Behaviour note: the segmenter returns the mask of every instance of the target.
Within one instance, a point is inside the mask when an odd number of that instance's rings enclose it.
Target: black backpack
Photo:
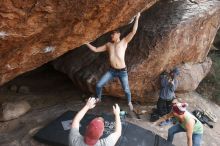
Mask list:
[[[208,116],[204,114],[205,113],[199,110],[195,110],[191,113],[203,124],[207,124],[210,128],[213,128],[213,125],[210,124],[210,120]]]

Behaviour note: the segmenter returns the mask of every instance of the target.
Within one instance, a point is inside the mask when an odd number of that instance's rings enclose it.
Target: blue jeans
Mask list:
[[[113,79],[114,77],[118,77],[121,83],[123,89],[127,98],[129,104],[130,101],[131,103],[131,94],[129,86],[128,77],[127,71],[118,71],[114,69],[109,68],[111,69],[110,70],[104,74],[98,82],[96,86],[96,93],[99,99],[100,98],[101,100],[102,93],[102,89],[105,84],[109,81]]]
[[[181,132],[186,132],[185,129],[180,126],[180,124],[177,124],[175,125],[170,128],[169,127],[168,133],[168,137],[167,141],[171,142],[172,144],[173,139],[175,134]],[[202,135],[202,134],[193,133],[192,137],[193,145],[194,146],[199,146],[201,145]]]

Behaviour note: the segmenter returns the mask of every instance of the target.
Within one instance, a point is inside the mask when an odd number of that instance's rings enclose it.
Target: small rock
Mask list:
[[[11,85],[10,87],[10,91],[15,92],[17,92],[18,87],[15,85]]]
[[[19,93],[24,93],[25,94],[30,93],[29,87],[25,86],[20,86],[18,92]]]
[[[6,121],[10,120],[15,119],[23,115],[28,112],[31,108],[30,104],[26,101],[19,101],[17,102],[6,102],[2,104],[0,114],[0,121]]]

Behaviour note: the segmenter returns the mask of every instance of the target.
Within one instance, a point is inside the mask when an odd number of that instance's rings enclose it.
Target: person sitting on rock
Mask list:
[[[157,111],[160,117],[166,114],[170,113],[170,112],[172,108],[172,102],[175,97],[175,91],[177,87],[178,83],[177,79],[176,78],[179,74],[179,70],[176,68],[174,68],[170,73],[166,72],[162,73],[160,77],[161,85],[161,87],[159,97],[157,104]],[[170,123],[169,119],[168,121],[165,121],[162,125],[165,123],[165,124],[169,124]]]
[[[114,107],[113,105],[113,112],[115,116],[115,131],[107,137],[102,139],[99,138],[103,135],[104,129],[104,119],[101,117],[94,118],[88,125],[85,132],[85,134],[83,137],[79,132],[80,122],[81,120],[89,109],[91,109],[95,107],[96,99],[94,98],[89,98],[86,104],[76,115],[73,120],[72,125],[69,136],[69,146],[114,146],[118,140],[120,138],[122,129],[121,125],[120,114],[120,109],[117,103]]]
[[[118,31],[114,31],[112,35],[111,33],[111,37],[112,41],[107,43],[104,45],[99,47],[95,47],[88,43],[85,44],[94,52],[99,52],[108,51],[109,55],[110,62],[110,66],[111,66],[108,72],[105,73],[99,81],[96,86],[96,93],[98,97],[97,102],[99,102],[101,101],[102,91],[103,86],[109,81],[115,77],[117,77],[119,78],[126,96],[128,101],[128,105],[131,111],[133,111],[133,106],[131,100],[131,94],[129,86],[127,70],[125,62],[125,53],[129,42],[131,41],[135,34],[137,30],[138,26],[138,22],[140,15],[140,13],[138,13],[134,24],[133,29],[127,36],[122,39],[120,39],[120,32]]]
[[[172,112],[164,116],[154,123],[157,124],[163,121],[164,121],[173,117],[176,119],[177,123],[168,130],[168,136],[167,141],[172,142],[175,134],[181,132],[186,132],[187,140],[187,146],[200,146],[201,144],[202,137],[203,133],[203,126],[202,124],[196,117],[186,110],[186,107],[189,105],[186,103],[177,103],[172,106]]]

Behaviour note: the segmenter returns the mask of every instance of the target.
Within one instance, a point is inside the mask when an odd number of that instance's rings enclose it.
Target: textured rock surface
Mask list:
[[[9,102],[3,103],[1,108],[2,108],[0,119],[0,121],[6,121],[14,119],[19,117],[23,115],[29,111],[31,107],[27,101],[21,101],[17,102]]]
[[[33,69],[40,66],[45,63],[54,59],[70,50],[79,46],[88,41],[93,40],[102,34],[128,23],[133,16],[139,11],[147,8],[154,4],[157,0],[82,0],[29,0],[1,0],[0,3],[0,85],[22,73]]]
[[[133,98],[142,101],[151,101],[155,100],[155,95],[152,91],[158,91],[158,76],[163,70],[168,69],[186,62],[194,64],[204,61],[208,53],[219,26],[220,20],[220,2],[216,0],[211,1],[205,0],[198,1],[198,4],[191,3],[190,1],[181,0],[179,1],[168,0],[164,1],[160,1],[142,14],[140,20],[138,31],[134,38],[128,47],[126,54],[126,61],[129,72],[129,81]],[[106,53],[97,54],[93,53],[87,48],[83,46],[63,56],[56,61],[54,63],[55,68],[67,74],[77,86],[86,91],[94,92],[96,83],[104,72],[108,69],[108,59]],[[116,96],[124,96],[120,84],[118,80],[114,80],[105,86],[104,91],[105,94]],[[104,43],[108,40],[109,34],[104,35],[92,43],[97,46],[98,46]],[[131,25],[121,28],[122,36],[123,36],[131,30]],[[199,81],[197,79],[197,82],[192,84],[190,88],[194,89]]]
[[[192,91],[196,89],[203,78],[207,75],[211,68],[212,62],[210,58],[206,58],[206,60],[204,62],[195,64],[187,64],[187,63],[182,65],[179,69],[180,69],[180,74],[178,78],[179,84],[178,89],[176,90],[181,91]]]
[[[215,47],[220,49],[220,30],[218,30],[217,34],[214,41],[214,45]]]

